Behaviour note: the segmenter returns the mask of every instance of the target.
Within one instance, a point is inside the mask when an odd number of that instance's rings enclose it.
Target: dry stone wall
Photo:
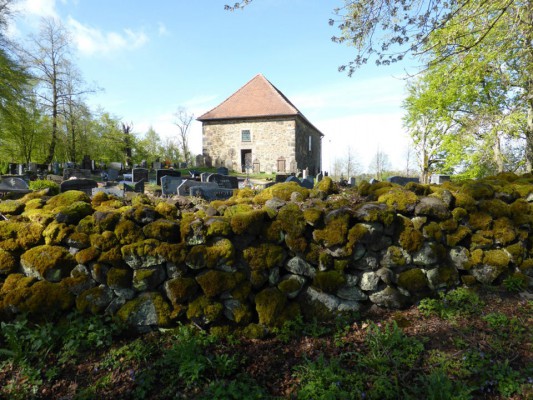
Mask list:
[[[138,329],[154,326],[170,326],[180,321],[192,321],[203,326],[230,325],[251,334],[275,326],[300,315],[306,318],[328,319],[342,313],[357,312],[374,304],[381,307],[402,308],[422,298],[460,285],[495,285],[512,275],[530,285],[532,280],[533,177],[508,174],[481,181],[431,186],[411,183],[403,187],[386,182],[371,184],[364,182],[357,188],[339,192],[329,178],[323,179],[312,191],[291,183],[277,184],[258,193],[249,189],[239,190],[230,200],[192,206],[186,199],[164,200],[138,195],[129,203],[102,193],[90,198],[82,192],[72,191],[48,198],[43,192],[31,193],[19,200],[0,201],[0,212],[9,219],[0,222],[0,319],[7,320],[23,312],[35,317],[53,317],[75,308],[86,313],[115,315]]]

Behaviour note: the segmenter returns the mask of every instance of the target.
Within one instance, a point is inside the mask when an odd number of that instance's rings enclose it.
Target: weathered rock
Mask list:
[[[113,291],[104,285],[100,285],[84,291],[76,298],[76,306],[79,312],[89,312],[93,314],[99,314],[103,312],[109,305],[113,299],[114,295]]]
[[[341,287],[336,293],[337,297],[344,300],[357,301],[364,301],[368,299],[368,295],[367,295],[360,289],[358,287],[345,285],[347,286],[345,286]]]
[[[443,220],[449,218],[451,214],[448,207],[443,200],[435,197],[422,197],[419,201],[415,208],[415,216],[423,215],[431,217],[436,219]]]
[[[448,256],[451,263],[454,267],[460,270],[467,270],[471,268],[471,263],[469,257],[469,251],[465,247],[457,246],[449,249]]]
[[[430,242],[427,242],[423,244],[421,249],[413,254],[412,262],[416,265],[428,266],[437,263],[439,260],[439,250],[438,246],[434,243]]]
[[[292,299],[297,297],[305,285],[307,280],[304,276],[300,275],[292,274],[287,275],[283,276],[277,285],[278,289],[285,293],[288,298]]]
[[[367,291],[372,291],[377,290],[380,279],[379,275],[375,272],[366,272],[362,274],[361,279],[359,286],[362,290]]]
[[[65,247],[58,246],[41,245],[33,248],[27,251],[21,256],[20,263],[25,274],[34,277],[52,282],[58,282],[63,278],[69,275],[76,264],[74,258]]]
[[[300,257],[294,257],[288,261],[285,267],[286,270],[291,273],[297,275],[306,276],[304,277],[314,278],[316,274],[316,269]]]
[[[382,307],[397,309],[403,308],[404,306],[408,304],[408,297],[402,294],[399,290],[389,286],[381,291],[374,293],[369,296],[370,301],[375,304]]]
[[[170,325],[170,306],[164,299],[160,293],[154,292],[147,292],[141,293],[138,297],[127,302],[118,310],[117,315],[124,322],[140,331],[146,331],[154,326],[165,327]]]
[[[166,278],[166,271],[164,267],[160,266],[154,266],[156,267],[137,269],[133,271],[133,276],[132,285],[135,290],[144,292],[145,291],[151,291],[157,288]]]

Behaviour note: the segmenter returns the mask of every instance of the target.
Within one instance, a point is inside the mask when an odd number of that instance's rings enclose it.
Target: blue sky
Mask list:
[[[388,67],[365,66],[350,78],[337,70],[338,66],[351,60],[355,52],[353,48],[333,43],[330,38],[338,33],[337,27],[328,25],[328,20],[333,17],[333,9],[342,5],[343,0],[256,0],[244,10],[229,12],[223,9],[228,0],[157,0],[152,2],[131,0],[18,0],[19,14],[12,28],[13,35],[23,36],[30,32],[37,32],[41,16],[59,18],[71,32],[76,64],[87,82],[97,84],[103,91],[86,99],[95,110],[98,106],[127,122],[133,123],[134,131],[141,137],[151,125],[163,138],[177,135],[174,113],[181,106],[198,116],[219,104],[260,72],[289,98],[304,115],[325,134],[323,149],[323,170],[331,169],[333,159],[344,157],[349,146],[358,157],[362,168],[366,170],[378,148],[388,155],[393,167],[404,170],[408,138],[401,125],[405,82],[402,78],[407,64]],[[194,154],[201,153],[201,125],[196,121],[191,129],[191,145]]]

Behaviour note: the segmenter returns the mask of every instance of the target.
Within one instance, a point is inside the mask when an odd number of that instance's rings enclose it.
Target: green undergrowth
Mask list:
[[[513,302],[495,301],[496,293],[459,288],[434,299],[426,300],[406,311],[396,311],[371,320],[364,319],[358,314],[346,315],[330,322],[306,321],[300,318],[288,321],[268,336],[258,339],[240,337],[228,327],[219,327],[208,332],[194,325],[183,325],[170,329],[160,329],[141,335],[133,335],[111,319],[70,314],[66,319],[54,324],[47,322],[36,324],[23,317],[0,326],[0,398],[18,399],[61,398],[83,399],[106,398],[141,399],[405,399],[526,399],[532,395],[531,331],[532,303],[512,294]]]

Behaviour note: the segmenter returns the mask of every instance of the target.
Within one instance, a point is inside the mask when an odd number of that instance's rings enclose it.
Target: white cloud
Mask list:
[[[81,54],[87,55],[102,54],[106,55],[115,52],[123,50],[132,50],[141,47],[149,40],[147,35],[143,31],[136,32],[130,29],[125,29],[121,32],[104,32],[96,28],[85,25],[71,17],[67,19],[67,25],[71,31],[74,42]]]
[[[56,0],[24,0],[16,4],[16,10],[22,13],[26,16],[39,17],[49,17],[58,18],[58,14],[56,8]]]
[[[158,25],[158,32],[159,36],[168,36],[170,35],[170,31],[168,30],[166,26],[163,22],[159,22]]]

